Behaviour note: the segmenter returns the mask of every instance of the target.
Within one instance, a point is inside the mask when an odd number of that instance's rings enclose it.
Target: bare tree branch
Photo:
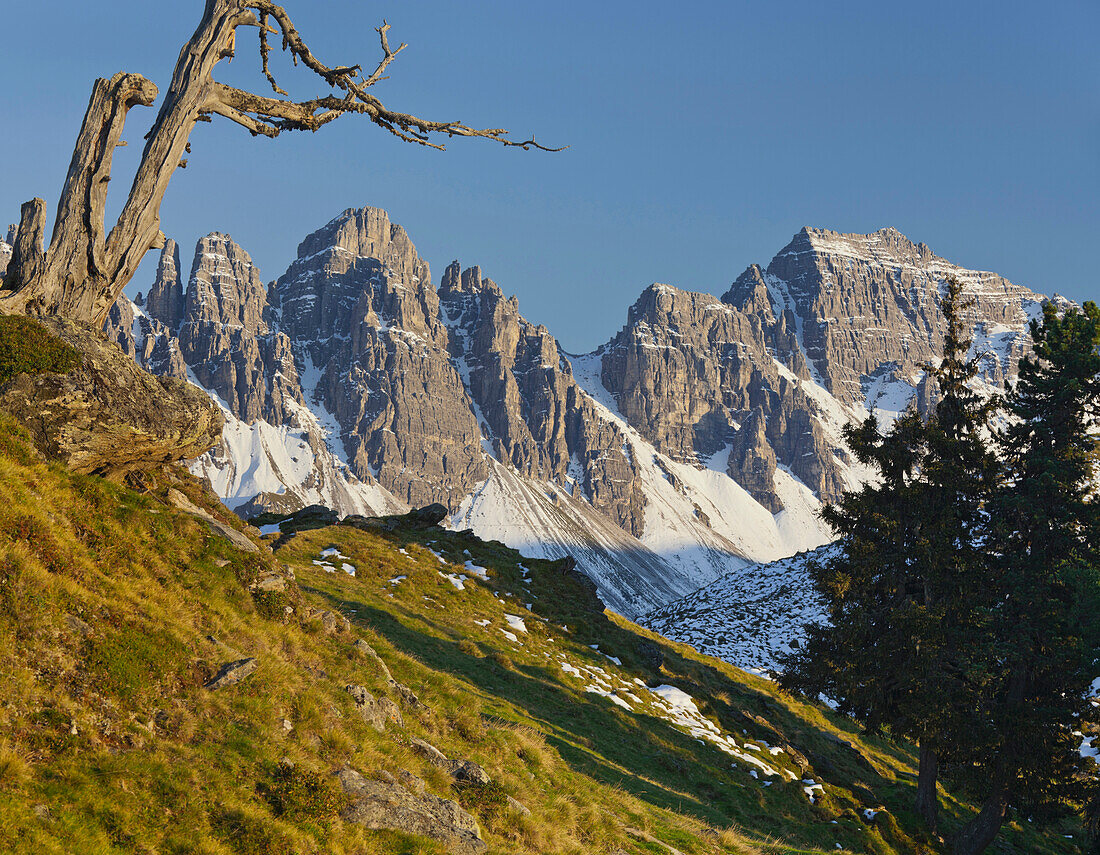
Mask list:
[[[384,20],[383,25],[375,29],[379,35],[381,44],[384,54],[383,58],[373,73],[364,81],[363,86],[368,87],[373,85],[383,78],[383,73],[394,57],[408,46],[404,42],[398,47],[396,51],[391,51],[388,41],[387,33],[390,28],[388,22]]]
[[[0,294],[0,313],[29,312],[64,315],[100,324],[150,248],[161,246],[165,239],[159,225],[159,209],[174,170],[186,167],[190,134],[197,122],[210,121],[212,113],[230,119],[255,135],[274,138],[284,131],[315,131],[344,114],[360,114],[403,141],[442,150],[434,137],[475,137],[493,140],[507,146],[555,151],[531,139],[513,140],[500,128],[477,129],[456,121],[437,122],[389,109],[367,89],[384,79],[386,70],[406,45],[390,49],[388,21],[376,28],[383,54],[372,74],[363,78],[360,64],[328,66],[313,54],[282,7],[268,0],[206,0],[203,18],[179,56],[170,85],[150,131],[122,213],[105,238],[104,214],[114,148],[119,147],[127,111],[135,105],[151,105],[159,92],[154,84],[140,75],[121,73],[96,81],[63,188],[49,248],[42,252],[45,203],[38,199],[25,205],[6,285],[16,293]],[[234,54],[237,27],[256,26],[259,31],[260,70],[278,98],[267,97],[216,82],[212,72],[219,61]],[[325,81],[332,93],[303,101],[292,100],[278,84],[269,67],[269,35],[278,33],[295,67],[300,63]]]
[[[283,35],[284,50],[289,50],[294,58],[323,78],[330,86],[344,90],[349,97],[342,111],[366,114],[377,124],[405,141],[442,149],[443,145],[427,142],[427,135],[434,134],[492,139],[506,146],[520,147],[526,150],[532,148],[553,152],[564,150],[544,146],[532,138],[522,141],[510,140],[505,129],[474,129],[458,121],[444,122],[425,120],[413,115],[388,110],[380,100],[365,90],[379,80],[381,73],[406,45],[402,44],[397,51],[390,51],[388,44],[388,22],[377,28],[385,55],[375,72],[363,82],[355,81],[360,66],[331,68],[320,61],[304,42],[284,9],[267,0],[248,0],[248,5],[262,16],[270,15],[276,22]]]

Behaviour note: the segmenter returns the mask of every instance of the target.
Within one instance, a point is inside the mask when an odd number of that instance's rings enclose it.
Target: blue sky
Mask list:
[[[379,54],[373,26],[388,18],[393,42],[410,44],[375,91],[389,106],[424,116],[506,128],[571,148],[559,155],[507,150],[480,140],[453,140],[444,154],[404,144],[354,116],[317,132],[257,140],[225,120],[197,127],[188,168],[175,175],[162,210],[162,228],[180,242],[186,269],[196,238],[210,230],[228,231],[252,254],[267,282],[285,270],[300,239],[348,206],[376,205],[404,226],[437,277],[452,258],[475,264],[519,298],[523,314],[550,327],[568,351],[585,351],[605,341],[623,325],[628,304],[653,280],[719,295],[750,262],[767,262],[803,224],[864,233],[890,224],[959,264],[998,272],[1042,292],[1098,300],[1097,250],[1100,213],[1100,4],[1089,2],[1022,3],[754,2],[508,2],[288,0],[284,5],[316,53],[329,64],[373,63]],[[93,79],[122,70],[144,73],[166,89],[176,57],[201,15],[201,0],[166,4],[120,0],[99,4],[58,1],[5,8],[0,67],[0,221],[17,220],[19,203],[38,194],[54,207]],[[112,201],[123,197],[154,110],[131,112],[129,145],[116,156]],[[245,33],[232,66],[219,65],[219,79],[265,91],[250,33]],[[272,67],[294,96],[320,94],[319,82],[275,53]],[[147,288],[156,260],[151,253],[132,290]]]

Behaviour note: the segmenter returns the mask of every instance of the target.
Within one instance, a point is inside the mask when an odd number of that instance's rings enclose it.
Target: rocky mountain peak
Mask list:
[[[185,301],[180,268],[179,245],[169,237],[162,248],[154,281],[145,300],[145,306],[147,314],[164,324],[170,330],[177,330],[184,315]]]
[[[311,355],[317,365],[327,362],[329,355],[321,343],[334,338],[354,339],[361,348],[368,329],[402,328],[439,347],[446,347],[446,334],[438,318],[438,297],[432,285],[429,265],[421,259],[404,229],[391,223],[385,211],[371,207],[346,210],[307,238],[298,246],[298,256],[273,286],[270,300],[279,315],[281,328],[298,342],[310,342]]]
[[[711,313],[716,317],[731,312],[730,308],[715,296],[706,293],[690,291],[662,283],[653,283],[641,292],[639,297],[628,310],[626,328],[640,330],[650,327],[677,329],[683,326],[699,323],[709,327],[714,320],[706,316]]]
[[[2,277],[5,273],[12,254],[13,249],[12,245],[6,242],[0,241],[0,277]]]
[[[763,319],[774,320],[773,307],[765,279],[765,271],[757,264],[751,264],[732,284],[730,288],[722,297],[722,301],[747,314],[755,314]]]
[[[378,260],[391,276],[409,288],[430,282],[430,271],[426,262],[421,260],[403,227],[391,223],[387,212],[379,208],[366,207],[357,209],[347,209],[321,228],[308,236],[299,244],[297,256],[299,261],[324,253],[347,253],[353,260],[358,257],[367,257]]]
[[[919,265],[927,265],[938,259],[926,244],[914,242],[894,227],[887,227],[869,234],[841,233],[826,229],[804,227],[780,255],[787,251],[799,252],[808,249],[823,256],[847,256],[864,261],[893,264],[904,263]]]
[[[464,293],[469,294],[478,294],[483,291],[503,297],[503,293],[499,287],[493,280],[483,276],[480,266],[476,265],[463,269],[456,259],[446,269],[440,284],[439,293],[441,298]]]
[[[259,274],[249,255],[227,234],[212,232],[197,242],[185,303],[185,313],[189,323],[208,322],[230,327],[241,327],[250,334],[266,333],[266,324],[263,319],[266,291]]]
[[[882,367],[892,363],[900,383],[920,375],[920,366],[940,352],[945,325],[938,303],[946,277],[957,276],[974,305],[970,312],[975,327],[981,321],[997,332],[978,336],[993,356],[986,366],[991,383],[1012,374],[1027,339],[1028,304],[1037,304],[1037,295],[994,274],[959,267],[936,255],[926,244],[914,242],[893,227],[868,234],[845,234],[823,229],[804,228],[773,259],[765,271],[772,291],[789,311],[800,337],[800,346],[825,388],[845,404],[870,404],[868,396],[882,391]]]
[[[248,254],[220,232],[199,240],[177,337],[158,318],[172,318],[180,287],[178,249],[166,244],[146,311],[112,312],[120,341],[143,365],[197,379],[231,414],[223,448],[197,464],[237,507],[291,510],[300,501],[325,501],[347,513],[441,502],[452,512],[451,523],[556,557],[571,551],[620,607],[633,610],[712,577],[738,556],[775,557],[818,545],[830,535],[815,515],[818,501],[836,500],[861,474],[842,446],[842,427],[868,407],[897,411],[912,397],[927,400],[932,390],[920,389],[921,363],[935,355],[944,325],[936,301],[945,275],[958,275],[975,298],[975,348],[990,350],[989,382],[1003,382],[1023,346],[1026,317],[1036,297],[996,276],[955,267],[892,228],[860,236],[806,227],[766,266],[750,265],[720,298],[656,282],[639,293],[620,332],[595,353],[570,358],[547,328],[524,319],[517,303],[477,266],[447,265],[437,290],[407,233],[378,208],[347,209],[301,242],[296,260],[265,292]]]

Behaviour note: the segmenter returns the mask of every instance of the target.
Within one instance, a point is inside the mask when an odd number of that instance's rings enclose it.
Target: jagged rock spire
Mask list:
[[[161,252],[155,279],[146,298],[145,305],[147,313],[173,331],[178,329],[184,314],[184,294],[180,270],[180,260],[178,243],[168,237]]]

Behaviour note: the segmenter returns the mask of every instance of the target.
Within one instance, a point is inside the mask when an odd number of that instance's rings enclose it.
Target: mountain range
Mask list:
[[[934,398],[921,366],[937,355],[945,327],[937,300],[944,278],[957,276],[974,302],[968,310],[985,385],[995,389],[1011,378],[1028,345],[1028,323],[1045,298],[994,273],[962,269],[891,228],[860,236],[804,227],[766,266],[750,265],[720,297],[662,284],[649,285],[627,311],[623,329],[591,354],[567,354],[549,330],[522,317],[518,304],[476,266],[448,265],[437,283],[404,229],[377,208],[348,209],[304,239],[287,271],[266,286],[246,250],[217,231],[198,240],[185,287],[178,244],[167,240],[148,294],[117,301],[106,332],[147,369],[198,383],[220,404],[226,419],[221,445],[191,464],[242,517],[321,503],[345,514],[386,514],[438,501],[449,509],[448,526],[500,541],[532,557],[574,556],[609,607],[631,618],[667,605],[729,574],[819,547],[831,539],[817,508],[868,477],[843,447],[842,426],[874,409],[889,419],[911,401],[926,408]]]

